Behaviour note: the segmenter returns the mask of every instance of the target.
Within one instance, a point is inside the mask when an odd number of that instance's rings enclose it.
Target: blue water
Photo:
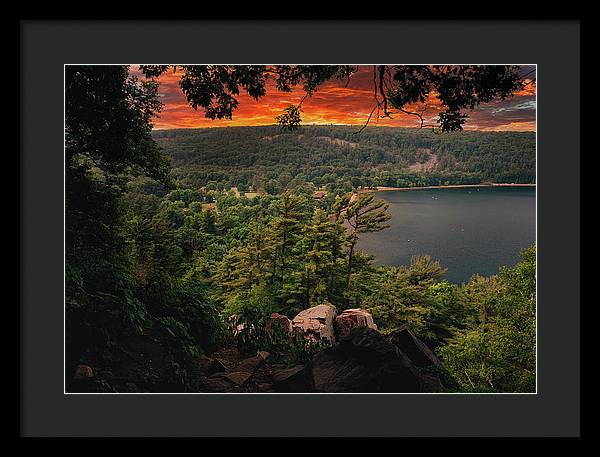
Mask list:
[[[375,265],[409,265],[411,256],[427,254],[440,261],[443,267],[448,268],[445,278],[454,283],[466,282],[475,273],[487,276],[497,273],[499,266],[513,265],[520,260],[519,252],[535,242],[535,188],[515,187],[498,188],[473,188],[397,191],[378,192],[378,196],[389,203],[390,228],[380,232],[363,234],[358,244],[359,248],[375,256]]]

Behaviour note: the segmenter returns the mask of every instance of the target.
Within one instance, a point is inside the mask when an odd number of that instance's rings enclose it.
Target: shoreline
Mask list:
[[[376,186],[375,189],[360,189],[364,191],[374,190],[378,192],[390,191],[409,190],[434,189],[457,188],[501,187],[536,187],[535,183],[531,184],[531,183],[524,184],[516,183],[487,183],[483,184],[476,184],[454,185],[426,186],[402,187],[380,186]]]

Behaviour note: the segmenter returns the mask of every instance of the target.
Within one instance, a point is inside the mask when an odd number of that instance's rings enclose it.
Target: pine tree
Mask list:
[[[277,282],[283,286],[288,278],[286,277],[289,272],[290,268],[294,262],[292,250],[299,239],[302,232],[303,224],[307,216],[306,206],[307,202],[305,197],[300,197],[286,191],[273,205],[273,209],[276,215],[271,221],[269,225],[270,241],[275,252],[271,262],[271,278],[272,282]]]
[[[251,230],[247,240],[243,245],[232,248],[218,265],[213,281],[222,291],[226,302],[242,291],[248,291],[255,285],[267,281],[270,276],[270,272],[267,267],[270,260],[273,256],[273,251],[268,242],[268,232],[262,222],[250,223]]]
[[[389,205],[382,200],[375,200],[375,192],[365,192],[363,193],[353,193],[350,197],[346,196],[342,201],[348,203],[346,207],[342,208],[340,212],[349,226],[349,245],[346,275],[346,287],[350,287],[350,281],[353,270],[354,253],[357,242],[361,233],[374,232],[380,231],[390,226],[386,223],[391,217],[386,213]]]
[[[336,238],[335,223],[330,221],[326,212],[317,208],[310,224],[307,228],[305,235],[305,239],[307,246],[305,269],[306,297],[306,308],[322,302],[327,297],[328,281],[327,281],[333,266],[333,257],[332,248]]]

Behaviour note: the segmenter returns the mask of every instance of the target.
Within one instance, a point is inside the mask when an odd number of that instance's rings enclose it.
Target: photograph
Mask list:
[[[159,63],[63,64],[64,79],[64,393],[68,395],[173,394],[207,395],[350,394],[468,395],[538,393],[537,231],[537,63],[442,63],[253,64]]]

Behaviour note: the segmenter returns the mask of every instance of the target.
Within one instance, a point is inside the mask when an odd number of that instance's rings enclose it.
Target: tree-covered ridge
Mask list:
[[[492,132],[470,131],[441,134],[425,129],[370,127],[357,134],[355,126],[304,126],[297,132],[287,132],[276,126],[201,129],[154,130],[153,136],[166,154],[172,159],[174,176],[185,186],[200,187],[212,182],[219,187],[260,190],[274,193],[286,187],[292,180],[310,182],[319,187],[346,184],[346,187],[395,186],[400,187],[455,184],[474,184],[488,181],[502,183],[535,183],[535,132]]]

